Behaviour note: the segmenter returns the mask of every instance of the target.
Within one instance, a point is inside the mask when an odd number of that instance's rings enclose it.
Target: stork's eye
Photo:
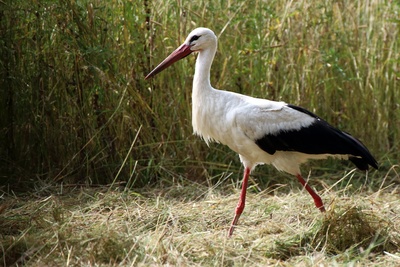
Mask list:
[[[201,37],[197,35],[196,35],[192,36],[192,38],[190,39],[190,43],[194,41],[199,39]]]

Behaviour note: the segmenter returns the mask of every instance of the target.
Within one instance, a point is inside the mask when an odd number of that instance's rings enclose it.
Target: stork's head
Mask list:
[[[189,46],[191,51],[193,52],[197,52],[207,48],[216,44],[217,37],[216,36],[213,31],[207,28],[197,28],[191,32],[186,39],[183,45],[185,45]]]
[[[216,46],[217,38],[213,31],[207,28],[196,28],[189,34],[184,43],[180,46],[165,59],[153,70],[144,78],[148,79],[154,76],[174,63],[187,56],[193,52],[199,52],[207,48],[212,46]]]

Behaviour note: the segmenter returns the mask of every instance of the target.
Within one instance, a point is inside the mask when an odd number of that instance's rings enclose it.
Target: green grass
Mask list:
[[[400,130],[399,47],[400,5],[398,1],[276,1],[171,1],[85,1],[28,1],[0,1],[0,137],[0,233],[1,265],[141,265],[297,265],[399,265],[398,199]],[[325,215],[318,214],[306,192],[298,192],[299,186],[290,175],[279,173],[270,166],[260,166],[252,173],[248,204],[233,239],[226,239],[226,233],[236,203],[242,168],[237,155],[222,145],[213,144],[209,147],[191,132],[191,85],[195,56],[180,61],[150,81],[144,81],[144,76],[182,42],[190,30],[200,26],[212,28],[219,38],[219,48],[212,68],[211,83],[217,88],[303,106],[343,130],[361,139],[379,162],[379,170],[366,173],[353,171],[351,165],[332,160],[307,163],[302,170],[330,208]]]
[[[58,181],[103,184],[113,181],[118,172],[118,182],[130,182],[139,187],[166,178],[165,173],[203,181],[218,174],[227,166],[240,164],[236,155],[224,147],[213,145],[209,148],[192,133],[190,122],[191,99],[190,94],[195,56],[188,57],[150,81],[144,81],[143,77],[170,52],[179,45],[193,28],[203,26],[212,28],[220,38],[218,51],[212,70],[212,83],[218,88],[300,105],[318,114],[334,125],[361,139],[378,159],[384,173],[399,161],[399,130],[400,112],[397,106],[400,101],[398,86],[399,74],[399,4],[395,1],[355,1],[349,3],[322,1],[212,1],[181,2],[173,1],[64,1],[43,1],[38,2],[8,1],[1,3],[1,39],[0,46],[2,58],[0,69],[2,93],[0,97],[1,127],[1,169],[4,183],[26,184],[33,177]]]

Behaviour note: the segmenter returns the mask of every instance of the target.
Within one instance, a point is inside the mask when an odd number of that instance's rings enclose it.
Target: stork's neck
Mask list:
[[[194,91],[199,90],[203,91],[208,89],[212,89],[210,82],[210,73],[211,67],[216,51],[216,45],[215,45],[199,52],[196,62],[195,71],[193,82],[193,93],[202,93],[200,92],[196,92]]]
[[[210,123],[214,124],[210,118],[214,114],[215,102],[215,92],[210,83],[210,71],[213,59],[216,52],[216,41],[214,45],[210,46],[206,49],[199,52],[196,62],[195,72],[193,81],[192,98],[192,124],[194,133],[203,137],[207,142],[213,139],[218,140],[213,132],[213,127],[210,127]]]

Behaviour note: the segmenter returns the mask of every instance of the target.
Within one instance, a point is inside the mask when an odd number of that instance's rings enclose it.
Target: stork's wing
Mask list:
[[[370,165],[377,169],[377,163],[366,147],[360,141],[349,134],[339,130],[309,111],[297,106],[284,104],[278,108],[276,105],[273,109],[270,106],[266,108],[260,105],[252,107],[252,112],[244,110],[238,114],[237,121],[244,133],[256,143],[263,150],[272,155],[277,151],[295,151],[307,154],[320,154],[343,155],[348,155],[350,160],[359,168],[365,170]]]

